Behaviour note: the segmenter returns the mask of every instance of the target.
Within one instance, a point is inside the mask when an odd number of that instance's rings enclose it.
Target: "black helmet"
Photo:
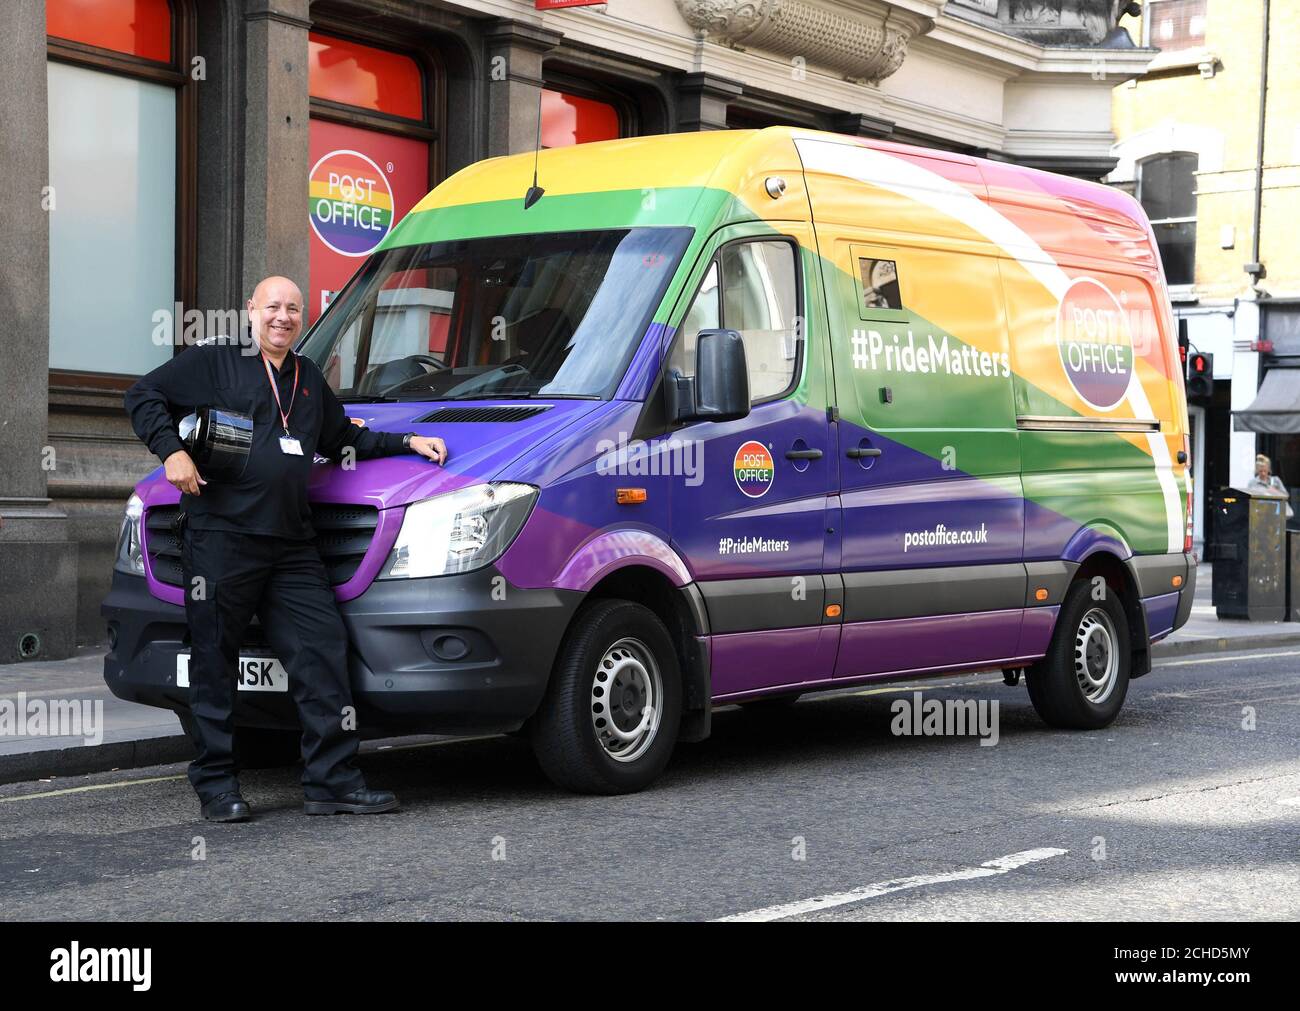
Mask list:
[[[214,406],[203,406],[180,421],[179,435],[204,478],[232,481],[241,477],[247,463],[252,442],[253,426],[252,418],[241,413]]]

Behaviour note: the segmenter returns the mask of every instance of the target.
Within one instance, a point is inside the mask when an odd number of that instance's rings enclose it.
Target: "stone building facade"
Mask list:
[[[432,184],[478,159],[530,149],[541,130],[547,146],[608,137],[791,124],[961,151],[1093,178],[1112,170],[1111,89],[1143,72],[1154,53],[1134,45],[1120,23],[1128,5],[1102,0],[617,0],[591,6],[570,0],[11,0],[0,6],[0,161],[11,196],[0,212],[11,255],[0,264],[0,303],[6,323],[0,410],[0,662],[64,656],[104,634],[98,608],[109,581],[123,505],[134,483],[156,464],[133,438],[121,407],[130,381],[174,351],[157,337],[159,313],[177,331],[188,313],[221,314],[239,308],[258,277],[279,272],[301,281],[313,319],[359,260],[369,232],[382,232]],[[348,185],[373,174],[353,216],[341,222],[313,218],[320,189]]]

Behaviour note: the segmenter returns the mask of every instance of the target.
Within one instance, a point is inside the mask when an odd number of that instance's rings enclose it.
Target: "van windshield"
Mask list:
[[[307,337],[298,352],[315,361],[340,397],[350,399],[442,400],[529,396],[595,398],[611,396],[665,291],[692,234],[692,229],[659,227],[478,238],[396,248],[375,255],[360,270]]]

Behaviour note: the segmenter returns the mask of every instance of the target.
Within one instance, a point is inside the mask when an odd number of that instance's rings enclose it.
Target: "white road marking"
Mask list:
[[[870,884],[846,892],[834,893],[768,907],[720,918],[717,922],[767,922],[855,903],[883,895],[932,885],[997,876],[1026,865],[1066,854],[1068,850],[1057,848],[1041,848],[1015,853],[984,862],[981,866],[930,875],[921,875]]]
[[[1264,653],[1228,655],[1219,655],[1206,658],[1191,660],[1158,662],[1153,666],[1165,667],[1228,662],[1244,660],[1294,656],[1300,656],[1300,650]]]
[[[185,779],[185,775],[175,775],[171,776],[157,777],[104,784],[97,784],[5,798],[0,798],[0,803],[16,802],[78,793],[96,790],[102,790],[137,785]]]

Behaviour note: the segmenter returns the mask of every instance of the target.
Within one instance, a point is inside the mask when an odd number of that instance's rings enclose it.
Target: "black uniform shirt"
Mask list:
[[[289,412],[289,433],[301,443],[302,456],[283,453],[280,442],[284,430],[261,353],[247,353],[257,347],[246,336],[243,343],[226,339],[190,347],[136,382],[125,394],[125,405],[137,435],[161,461],[185,447],[178,435],[177,421],[201,406],[221,407],[253,417],[253,437],[248,462],[241,477],[233,481],[208,480],[197,497],[182,493],[181,506],[195,529],[226,530],[296,539],[313,538],[307,492],[315,454],[338,460],[347,446],[354,447],[357,460],[410,452],[402,446],[403,435],[372,431],[352,424],[315,363],[290,351],[276,377],[282,407]],[[293,394],[295,362],[298,370],[297,393]]]

